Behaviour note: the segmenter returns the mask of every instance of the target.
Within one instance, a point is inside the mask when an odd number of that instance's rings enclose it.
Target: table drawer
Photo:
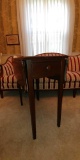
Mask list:
[[[57,61],[59,62],[55,61],[54,60],[54,64],[51,60],[50,62],[44,62],[46,63],[42,62],[38,62],[38,63],[33,62],[31,66],[32,67],[32,71],[33,77],[37,77],[35,78],[39,77],[37,78],[42,77],[43,77],[44,74],[44,78],[46,76],[50,76],[55,75],[53,76],[57,75],[56,76],[58,75],[58,77],[61,73],[61,62]]]

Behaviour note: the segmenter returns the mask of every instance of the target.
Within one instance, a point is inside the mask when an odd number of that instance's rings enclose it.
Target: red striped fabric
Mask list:
[[[2,65],[3,71],[3,76],[6,75],[8,76],[13,74],[14,72],[13,64],[12,63],[13,59],[12,55],[11,57],[9,57],[5,63],[5,64]]]
[[[48,52],[50,53],[42,53],[35,56],[62,56],[63,54],[51,52],[52,53]]]
[[[72,82],[77,81],[77,82],[80,81],[80,72],[75,72],[67,71],[66,78],[66,80],[67,82],[72,81]]]
[[[76,55],[78,56],[69,56],[69,61],[67,70],[70,71],[80,71],[80,55]]]

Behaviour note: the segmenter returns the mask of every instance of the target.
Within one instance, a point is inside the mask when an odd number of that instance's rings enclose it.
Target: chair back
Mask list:
[[[11,55],[6,61],[3,65],[2,63],[3,75],[8,76],[12,75],[13,73],[14,75],[14,70],[12,62],[13,62],[13,57]]]

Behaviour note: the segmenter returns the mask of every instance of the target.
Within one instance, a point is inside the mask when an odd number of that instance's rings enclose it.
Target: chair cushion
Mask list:
[[[5,76],[1,77],[1,89],[7,89],[16,88],[14,87],[18,88],[17,84],[17,80],[14,74],[13,75],[7,76]]]
[[[53,79],[50,79],[46,77],[42,78],[39,78],[39,88],[40,90],[53,89],[57,89],[58,87],[58,81]],[[36,83],[34,79],[34,87],[36,90]]]
[[[80,80],[80,72],[76,72],[75,70],[75,72],[69,71],[67,71],[66,77],[66,81],[69,82],[69,81],[74,82],[74,81],[79,82]]]

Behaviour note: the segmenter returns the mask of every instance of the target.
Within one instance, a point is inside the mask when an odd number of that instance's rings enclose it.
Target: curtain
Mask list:
[[[74,0],[16,0],[17,12],[18,27],[19,31],[20,44],[21,50],[21,54],[25,56],[30,56],[45,52],[57,52],[65,54],[71,54],[72,48],[73,37],[74,25],[74,20],[75,16],[74,11]]]

